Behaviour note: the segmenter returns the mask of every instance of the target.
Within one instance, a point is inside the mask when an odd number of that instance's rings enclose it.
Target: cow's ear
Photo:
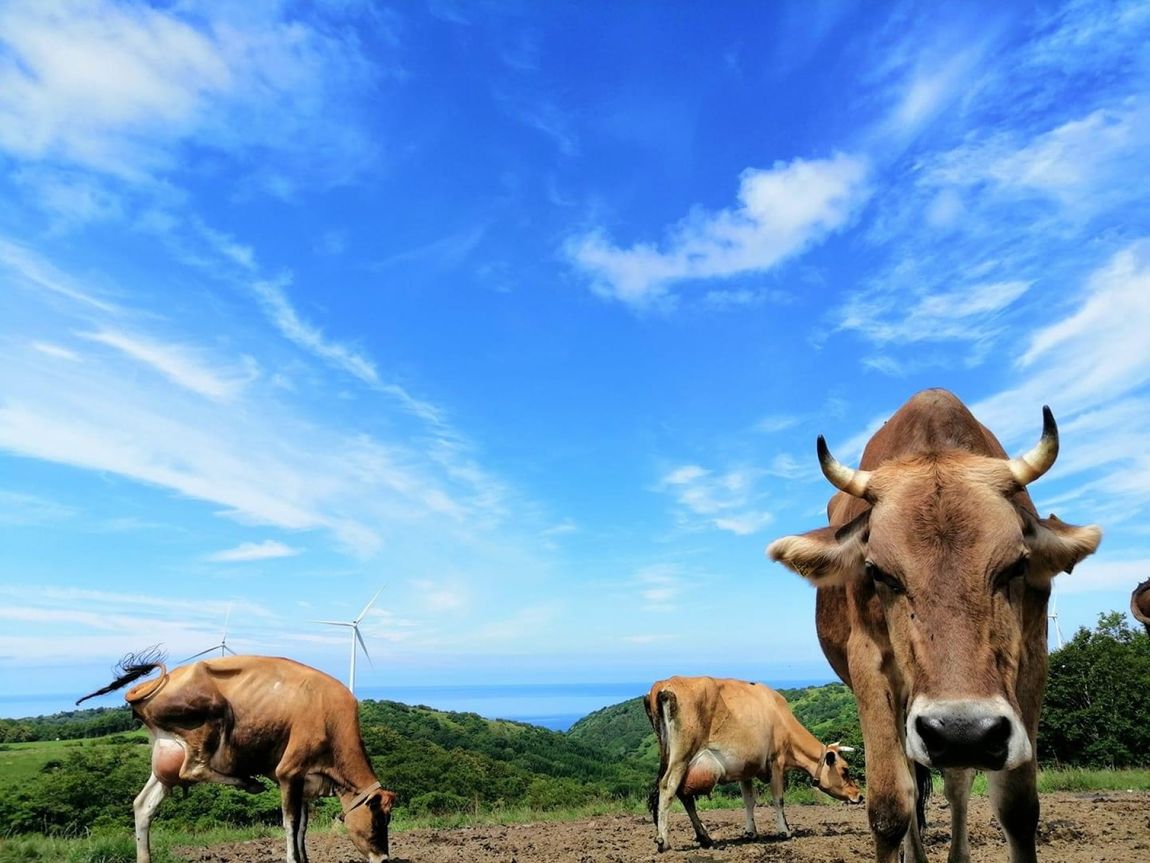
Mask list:
[[[827,750],[825,757],[825,763],[829,766],[833,766],[836,761],[836,752],[833,750]]]
[[[771,543],[766,553],[771,559],[781,563],[819,587],[837,585],[861,568],[864,558],[864,545],[869,521],[867,512],[841,528],[828,527],[817,529],[803,534],[783,537]]]
[[[1046,519],[1033,518],[1028,520],[1026,535],[1027,543],[1031,551],[1030,570],[1035,576],[1048,578],[1060,572],[1070,573],[1077,564],[1095,551],[1102,540],[1102,529],[1097,525],[1078,526],[1065,523],[1052,514]]]

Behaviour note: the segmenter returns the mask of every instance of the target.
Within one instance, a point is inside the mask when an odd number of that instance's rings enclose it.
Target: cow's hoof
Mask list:
[[[743,836],[744,839],[752,840],[757,837],[757,833],[752,831],[744,831]]]
[[[698,837],[698,841],[701,848],[711,848],[714,844],[713,840],[709,837]]]
[[[662,853],[668,850],[668,845],[661,840],[656,839],[657,852]]]

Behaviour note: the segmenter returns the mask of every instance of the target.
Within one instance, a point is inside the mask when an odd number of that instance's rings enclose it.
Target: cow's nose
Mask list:
[[[980,767],[988,769],[1001,769],[1006,762],[1012,727],[1009,717],[1003,715],[981,716],[949,716],[948,715],[920,715],[915,721],[915,728],[927,751],[933,767]]]

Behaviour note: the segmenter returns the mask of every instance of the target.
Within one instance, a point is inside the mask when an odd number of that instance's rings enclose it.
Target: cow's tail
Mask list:
[[[117,690],[158,668],[162,673],[155,683],[160,684],[169,675],[165,664],[166,656],[156,645],[139,652],[126,654],[113,669],[113,674],[118,675],[111,683],[78,699],[75,703],[79,704],[85,700]],[[155,692],[155,687],[131,700],[133,703],[149,696]]]
[[[657,825],[659,793],[659,782],[667,771],[669,761],[670,731],[670,721],[678,712],[678,703],[674,692],[668,689],[660,689],[654,698],[645,698],[645,706],[648,717],[655,731],[659,748],[660,760],[659,770],[648,797],[648,808]]]
[[[916,812],[917,822],[920,832],[926,828],[926,805],[932,791],[932,781],[930,769],[916,762],[915,763],[916,803]]]

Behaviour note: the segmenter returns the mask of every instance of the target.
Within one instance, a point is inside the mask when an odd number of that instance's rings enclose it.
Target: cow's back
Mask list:
[[[311,753],[318,759],[341,757],[343,749],[362,750],[358,719],[358,701],[340,682],[318,670],[286,658],[255,656],[231,656],[201,661],[174,669],[155,693],[132,706],[137,716],[146,724],[208,748],[214,764],[223,772],[239,775],[271,774],[288,746]],[[151,681],[126,694],[129,701],[137,690],[143,690]]]

